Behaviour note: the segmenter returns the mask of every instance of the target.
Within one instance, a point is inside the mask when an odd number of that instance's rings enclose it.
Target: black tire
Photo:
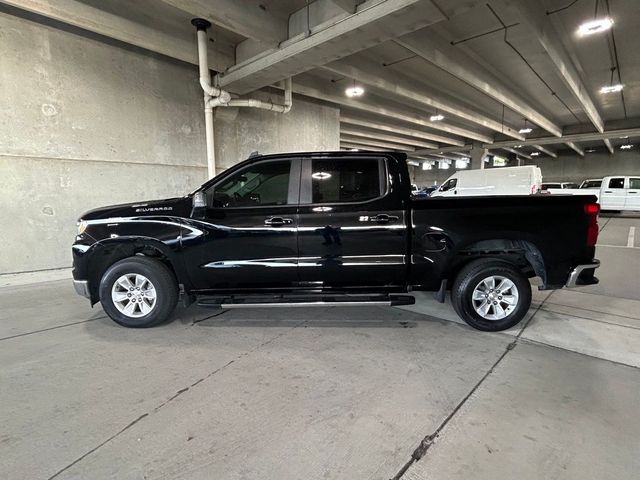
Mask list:
[[[527,277],[520,272],[517,268],[508,262],[490,258],[486,258],[473,261],[463,267],[457,276],[452,286],[451,293],[452,302],[454,309],[461,319],[474,328],[479,330],[492,332],[505,330],[519,323],[526,314],[531,304],[531,287]],[[494,320],[485,318],[476,311],[472,297],[475,289],[485,279],[492,276],[503,277],[513,282],[518,294],[518,298],[515,307],[503,318]],[[489,312],[498,312],[490,306]],[[505,304],[496,299],[500,304],[500,309]]]
[[[100,300],[104,310],[110,318],[120,325],[131,328],[146,328],[158,325],[169,318],[176,306],[178,299],[178,287],[176,279],[170,269],[160,261],[142,256],[134,256],[119,261],[110,266],[102,277],[99,289]],[[112,290],[116,281],[124,275],[139,274],[147,278],[154,288],[155,292],[155,301],[149,313],[143,315],[141,307],[136,314],[141,316],[134,317],[126,315],[117,308],[112,298]]]

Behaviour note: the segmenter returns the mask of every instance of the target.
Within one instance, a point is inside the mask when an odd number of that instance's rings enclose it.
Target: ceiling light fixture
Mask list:
[[[610,17],[603,17],[605,18],[598,19],[581,24],[578,29],[578,34],[582,36],[590,35],[608,30],[613,26],[614,22]]]
[[[592,153],[596,151],[596,149],[594,148],[590,148],[592,149],[586,149],[585,152],[588,153]]]
[[[539,156],[540,154],[540,152],[533,152],[529,155],[534,156]]]
[[[527,124],[527,120],[525,117],[524,122],[524,127],[519,130],[519,133],[523,134],[527,134],[532,132],[532,128],[528,127]]]
[[[523,145],[521,144],[519,145],[515,145],[514,147],[515,149],[519,149],[523,147]]]
[[[620,149],[626,150],[629,149],[630,149],[634,146],[631,144],[625,144],[620,147]]]
[[[311,175],[312,179],[323,180],[330,178],[331,178],[331,174],[327,172],[316,172]]]
[[[440,121],[444,119],[444,116],[438,112],[437,108],[436,111],[434,115],[430,116],[430,121],[435,122]]]
[[[356,85],[354,84],[353,86],[346,88],[345,93],[348,97],[358,97],[363,95],[364,93],[364,88]]]
[[[616,84],[614,85],[604,86],[600,89],[600,93],[604,94],[613,93],[619,92],[623,90],[623,85],[621,84]]]

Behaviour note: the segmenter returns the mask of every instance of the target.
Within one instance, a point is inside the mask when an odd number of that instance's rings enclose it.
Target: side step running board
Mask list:
[[[326,295],[304,296],[284,296],[279,295],[270,297],[260,296],[228,297],[213,297],[203,298],[196,304],[201,307],[209,307],[226,309],[245,308],[288,307],[335,307],[358,306],[390,306],[411,305],[415,304],[415,297],[408,295],[374,295],[370,296],[362,295]]]

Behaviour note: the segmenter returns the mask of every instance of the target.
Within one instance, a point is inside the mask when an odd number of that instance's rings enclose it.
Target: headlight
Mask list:
[[[81,221],[77,222],[77,234],[80,235],[85,231],[89,223],[83,220],[79,220]]]

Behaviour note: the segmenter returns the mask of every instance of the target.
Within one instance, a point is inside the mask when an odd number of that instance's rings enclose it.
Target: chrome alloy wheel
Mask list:
[[[476,312],[483,318],[487,320],[502,320],[511,314],[517,308],[519,297],[518,289],[512,281],[505,277],[496,275],[487,277],[478,283],[473,292],[472,297],[473,306]]]
[[[135,273],[132,273],[123,275],[117,279],[113,285],[111,292],[112,301],[116,308],[123,314],[129,317],[138,318],[147,315],[154,309],[157,299],[156,291],[154,285],[143,275]]]

